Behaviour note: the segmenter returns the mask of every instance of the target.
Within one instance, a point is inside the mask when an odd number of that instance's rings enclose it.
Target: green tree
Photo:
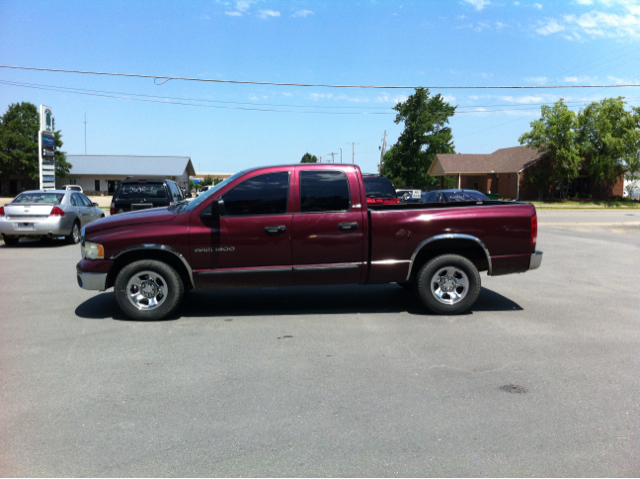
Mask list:
[[[623,174],[633,178],[640,173],[640,108],[632,106],[631,111],[625,110],[625,103],[622,97],[604,99],[599,102],[593,102],[578,114],[578,135],[581,152],[585,158],[585,168],[594,183],[598,196],[603,197],[609,195],[614,184]]]
[[[24,175],[34,180],[39,179],[38,149],[39,115],[36,106],[27,102],[23,102],[10,105],[5,113],[0,119],[0,171],[9,174]],[[60,131],[55,130],[55,121],[54,124],[55,153],[56,169],[56,177],[66,178],[72,165],[66,161],[66,154],[59,149],[63,144]]]
[[[552,106],[543,105],[541,109],[541,118],[530,123],[531,130],[523,134],[519,139],[520,144],[527,146],[545,154],[547,161],[537,167],[536,174],[529,177],[529,182],[541,191],[548,191],[558,178],[563,186],[565,180],[569,181],[577,177],[579,173],[582,159],[580,153],[576,130],[577,122],[575,113],[568,108],[561,99]],[[561,187],[562,196],[564,197],[565,188]]]
[[[398,103],[394,108],[397,112],[395,123],[404,122],[404,130],[397,141],[384,156],[381,173],[391,179],[395,186],[410,186],[418,188],[436,184],[438,180],[427,173],[436,155],[442,153],[455,153],[451,129],[448,125],[450,117],[454,116],[456,108],[445,102],[440,94],[430,97],[428,89],[419,88],[404,102]]]
[[[300,163],[317,163],[318,161],[318,159],[316,155],[311,155],[311,154],[307,152],[302,157]]]

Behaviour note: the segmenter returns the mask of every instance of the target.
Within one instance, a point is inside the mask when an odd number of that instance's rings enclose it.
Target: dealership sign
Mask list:
[[[53,117],[51,108],[40,104],[40,129],[38,137],[39,141],[39,167],[40,189],[55,189],[55,141],[53,125]]]

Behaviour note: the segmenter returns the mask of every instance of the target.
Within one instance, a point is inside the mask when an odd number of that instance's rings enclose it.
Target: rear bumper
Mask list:
[[[0,233],[10,236],[63,236],[70,235],[74,220],[69,214],[63,217],[51,217],[44,219],[32,219],[27,217],[16,220],[8,220],[4,217],[0,222]]]
[[[544,252],[539,251],[535,251],[531,256],[529,267],[529,270],[537,269],[541,264],[543,253]]]

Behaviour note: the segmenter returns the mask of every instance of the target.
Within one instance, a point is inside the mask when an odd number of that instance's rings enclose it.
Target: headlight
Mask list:
[[[99,259],[104,259],[104,247],[99,244],[85,241],[81,249],[82,257],[86,259],[94,260]]]

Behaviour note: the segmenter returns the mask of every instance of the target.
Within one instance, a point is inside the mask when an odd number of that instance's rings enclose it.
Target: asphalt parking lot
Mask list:
[[[112,292],[95,293],[78,288],[74,274],[80,247],[29,241],[10,249],[0,242],[0,476],[577,476],[636,477],[640,468],[640,210],[605,212],[539,211],[538,246],[545,253],[541,268],[525,274],[483,278],[483,291],[470,313],[453,317],[432,316],[407,292],[396,285],[274,288],[227,291],[190,292],[178,316],[153,323],[129,321],[119,312]]]

